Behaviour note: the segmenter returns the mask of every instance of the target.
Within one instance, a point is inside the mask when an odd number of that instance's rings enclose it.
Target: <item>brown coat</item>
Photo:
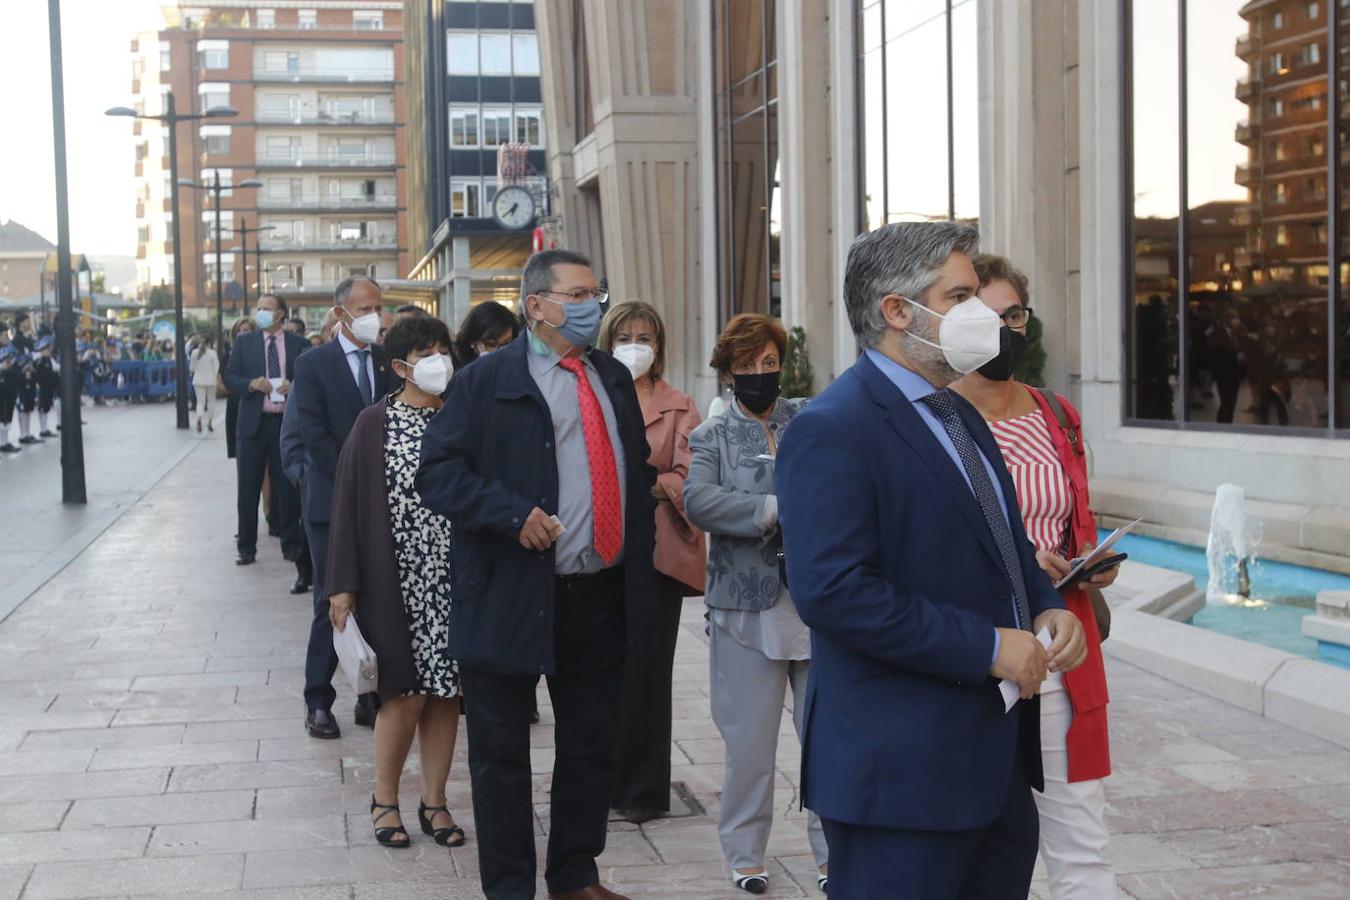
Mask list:
[[[661,380],[655,380],[653,393],[644,407],[645,435],[651,451],[647,462],[657,470],[657,484],[663,487],[668,499],[662,499],[656,510],[656,542],[653,565],[657,571],[678,581],[685,586],[687,596],[703,595],[707,563],[705,535],[687,519],[684,507],[684,482],[688,473],[691,456],[688,444],[689,435],[702,421],[691,398]]]
[[[386,465],[384,453],[386,404],[382,399],[359,414],[339,456],[335,477],[325,592],[328,596],[348,592],[356,594],[354,611],[363,635],[376,654],[378,666],[378,691],[383,699],[396,698],[421,687],[412,654],[411,637],[402,599],[396,551],[389,513]]]

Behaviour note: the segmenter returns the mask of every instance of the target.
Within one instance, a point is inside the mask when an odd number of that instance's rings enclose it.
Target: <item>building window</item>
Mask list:
[[[383,13],[379,11],[353,11],[353,31],[378,31],[383,30]]]
[[[1306,5],[1307,18],[1314,21],[1320,17],[1320,4],[1317,2],[1308,2]]]
[[[317,11],[313,9],[302,9],[298,11],[298,28],[301,30],[316,30],[318,27],[318,20]]]
[[[955,0],[948,4],[924,4],[938,9],[932,15],[909,4],[884,3],[862,4],[856,20],[860,123],[859,158],[861,228],[866,231],[888,222],[954,220],[976,223],[979,215],[979,149],[977,1]]]
[[[231,126],[210,125],[200,127],[200,135],[204,154],[210,156],[226,155],[230,153],[231,131]]]
[[[479,73],[478,36],[476,32],[452,32],[447,34],[447,51],[448,75],[475,75]]]
[[[455,218],[471,218],[480,216],[479,198],[481,187],[479,180],[451,179],[451,216]]]
[[[225,107],[230,105],[229,83],[204,83],[198,86],[199,100],[199,110],[203,112],[218,107]]]
[[[542,110],[517,110],[515,114],[516,129],[515,134],[515,142],[534,147],[542,147]]]
[[[512,115],[510,109],[490,109],[484,108],[482,112],[482,146],[496,146],[512,142]]]
[[[210,70],[220,70],[229,68],[229,42],[222,40],[204,40],[198,42],[199,68]]]
[[[300,156],[301,141],[300,137],[268,135],[265,139],[264,149],[266,158],[271,161],[297,161]]]
[[[276,28],[275,9],[258,9],[256,12],[256,27],[261,30],[272,30]]]
[[[480,74],[487,76],[508,76],[512,74],[511,55],[511,35],[503,33],[483,33],[479,35],[480,55]]]
[[[1286,58],[1282,52],[1273,52],[1268,59],[1268,72],[1271,74],[1284,74],[1288,69],[1288,63]]]
[[[452,108],[450,112],[450,145],[456,147],[477,147],[479,143],[478,112],[477,108]]]
[[[540,65],[537,34],[512,34],[512,73],[517,76],[540,76]]]
[[[1350,293],[1350,217],[1330,205],[1348,202],[1329,186],[1324,160],[1347,154],[1346,135],[1336,137],[1340,147],[1327,147],[1329,83],[1320,48],[1329,45],[1328,24],[1316,4],[1281,4],[1285,12],[1302,5],[1314,22],[1299,25],[1298,49],[1269,57],[1272,72],[1291,65],[1301,69],[1298,81],[1234,86],[1249,73],[1232,48],[1272,39],[1262,30],[1284,28],[1283,15],[1266,5],[1234,0],[1135,0],[1127,4],[1125,196],[1133,199],[1126,225],[1133,251],[1125,294],[1127,419],[1135,423],[1205,423],[1211,426],[1302,430],[1330,435],[1350,424],[1350,336],[1336,308]],[[1350,155],[1335,175],[1342,185],[1350,184]],[[1339,109],[1350,109],[1350,92],[1340,85]],[[1340,222],[1340,234],[1329,233],[1332,221]]]
[[[172,64],[171,44],[167,41],[159,41],[160,71],[165,72],[170,71]]]

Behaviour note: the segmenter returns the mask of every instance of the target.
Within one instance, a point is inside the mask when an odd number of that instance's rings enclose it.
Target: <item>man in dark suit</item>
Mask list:
[[[250,565],[256,560],[259,499],[265,472],[270,475],[272,497],[284,558],[294,561],[300,549],[299,499],[293,487],[282,473],[280,442],[281,419],[293,384],[297,358],[308,346],[304,340],[283,330],[287,304],[277,296],[266,294],[258,299],[253,315],[262,330],[240,334],[222,377],[231,394],[241,397],[236,426],[237,498],[237,565]]]
[[[802,619],[812,630],[812,664],[806,700],[802,787],[805,804],[822,818],[829,847],[831,895],[872,900],[1025,900],[1037,850],[1038,820],[1030,789],[1042,787],[1037,690],[1049,667],[1064,672],[1081,663],[1086,651],[1082,630],[1036,562],[1000,452],[980,414],[946,385],[998,355],[1000,320],[974,297],[979,283],[969,258],[979,241],[974,228],[954,223],[889,224],[856,239],[849,254],[844,291],[848,316],[865,354],[787,427],[778,457],[776,483],[791,592]],[[1007,713],[996,682],[1006,678],[1017,684],[1021,700]],[[1044,628],[1053,638],[1047,651],[1035,635]]]
[[[605,848],[624,654],[644,641],[655,584],[653,564],[655,504],[643,420],[630,373],[609,355],[590,349],[599,328],[601,294],[588,259],[576,253],[555,250],[533,255],[522,275],[522,306],[531,327],[513,343],[455,374],[446,403],[427,428],[417,486],[425,505],[452,521],[455,537],[449,653],[460,665],[469,725],[469,752],[482,888],[489,900],[516,900],[535,896],[535,853],[529,739],[531,703],[540,674],[547,676],[556,721],[550,833],[545,876],[551,896],[577,900],[609,900],[618,896],[601,885],[595,860]]]
[[[325,580],[333,480],[339,453],[360,411],[389,392],[392,382],[382,348],[374,343],[380,324],[381,289],[373,279],[359,276],[343,280],[335,289],[335,314],[340,324],[336,339],[304,354],[297,362],[294,398],[299,429],[304,448],[303,481],[303,518],[311,553],[314,609],[306,661],[306,727],[310,736],[327,739],[340,737],[340,730],[331,710],[336,695],[331,683],[338,664],[334,649]],[[378,700],[375,694],[359,697],[354,716],[357,724],[373,727]]]

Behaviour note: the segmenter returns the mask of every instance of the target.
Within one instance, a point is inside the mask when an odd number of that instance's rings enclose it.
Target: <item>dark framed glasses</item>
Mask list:
[[[1013,328],[1019,328],[1024,326],[1030,321],[1032,310],[1030,306],[1014,306],[999,315],[1007,326]]]

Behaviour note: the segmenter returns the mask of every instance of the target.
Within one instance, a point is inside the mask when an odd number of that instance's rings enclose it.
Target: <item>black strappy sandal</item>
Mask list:
[[[377,841],[381,846],[392,848],[407,848],[411,843],[411,838],[405,827],[401,825],[394,827],[379,827],[378,822],[392,812],[397,814],[400,808],[396,805],[378,804],[372,794],[370,812],[373,816],[374,834]],[[379,816],[373,815],[378,808],[384,810]],[[394,840],[398,835],[402,835],[402,840]]]
[[[432,836],[436,844],[449,848],[462,847],[466,841],[465,833],[461,827],[456,824],[446,828],[434,829],[430,813],[443,812],[450,817],[447,806],[428,807],[424,801],[420,801],[418,815],[421,828],[424,834]]]

